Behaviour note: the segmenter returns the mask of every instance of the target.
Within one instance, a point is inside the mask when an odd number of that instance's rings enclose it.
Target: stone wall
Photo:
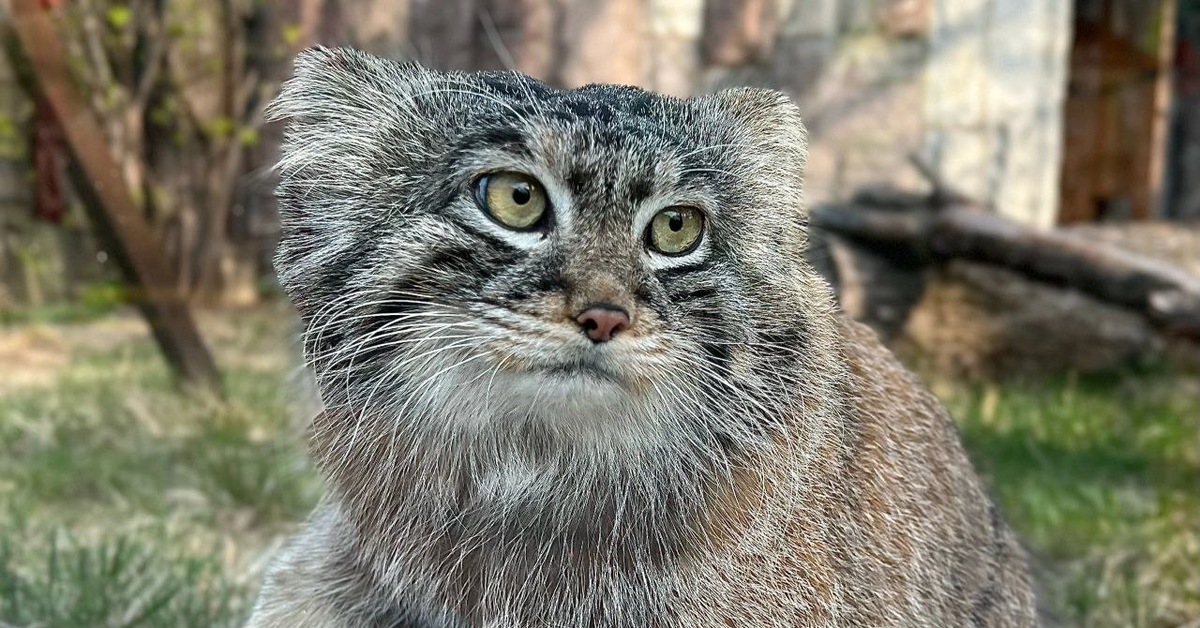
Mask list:
[[[1062,118],[1072,26],[1070,0],[940,0],[935,3],[925,86],[925,152],[943,176],[969,195],[993,205],[999,213],[1033,226],[1047,228],[1056,223],[1062,142]]]

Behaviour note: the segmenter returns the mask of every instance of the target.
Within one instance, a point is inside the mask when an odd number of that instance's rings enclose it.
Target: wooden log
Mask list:
[[[853,205],[819,207],[812,213],[813,226],[872,247],[904,247],[910,254],[923,257],[930,262],[962,259],[1000,266],[1042,282],[1073,288],[1106,302],[1138,311],[1164,333],[1200,341],[1200,276],[1190,274],[1177,266],[1098,243],[1083,240],[1066,233],[1037,231],[976,207],[958,205],[946,208],[900,211]]]
[[[109,243],[130,287],[132,300],[144,316],[168,363],[185,383],[219,391],[219,373],[203,341],[189,309],[177,291],[167,261],[128,189],[119,167],[109,152],[105,136],[69,73],[66,54],[50,17],[39,0],[11,0],[12,17],[5,33],[5,44],[12,58],[26,61],[32,72],[28,79],[32,88],[47,101],[62,126],[70,155],[73,180],[95,227]]]
[[[963,258],[1002,266],[1041,281],[1077,289],[1101,300],[1139,311],[1160,329],[1172,334],[1191,335],[1200,341],[1200,278],[1172,264],[1149,258],[1107,245],[1086,241],[1062,232],[1042,232],[1027,228],[988,212],[956,210],[944,212],[933,220],[929,236],[929,251],[938,259]]]

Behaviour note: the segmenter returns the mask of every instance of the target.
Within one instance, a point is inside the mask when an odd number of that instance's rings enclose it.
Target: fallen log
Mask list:
[[[1141,312],[1153,326],[1168,335],[1200,342],[1200,277],[1177,266],[1100,243],[1087,241],[1063,232],[1034,230],[994,214],[937,183],[927,203],[910,203],[914,195],[867,193],[844,205],[828,205],[814,209],[811,220],[813,227],[871,248],[897,251],[934,263],[962,259],[1003,267],[1035,280],[1078,290],[1103,301]]]
[[[1132,253],[1110,246],[1086,241],[1064,233],[1034,231],[993,214],[966,210],[940,211],[929,228],[929,251],[939,259],[964,258],[1005,267],[1040,281],[1073,288],[1104,301],[1134,309],[1142,313],[1158,328],[1172,335],[1184,335],[1200,341],[1200,276],[1193,275],[1174,265]]]

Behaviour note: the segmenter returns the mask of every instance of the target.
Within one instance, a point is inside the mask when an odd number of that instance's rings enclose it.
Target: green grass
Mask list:
[[[10,338],[29,335],[31,350],[64,352],[66,359],[4,363],[15,355],[0,342],[0,370],[24,370],[21,386],[0,386],[0,622],[20,626],[234,626],[244,621],[267,556],[315,504],[321,486],[304,457],[304,411],[287,375],[293,367],[285,313],[273,309],[208,317],[206,328],[227,378],[225,400],[179,394],[145,333],[128,331],[130,319],[0,328]],[[963,439],[1007,516],[1035,557],[1045,601],[1059,624],[1075,626],[1179,626],[1200,621],[1200,377],[1162,370],[1020,384],[947,385],[938,388],[960,422]],[[32,368],[45,368],[44,376],[29,377]]]
[[[147,337],[96,348],[71,350],[69,364],[55,370],[46,383],[0,391],[0,622],[23,626],[237,626],[244,621],[267,551],[302,520],[320,495],[320,484],[305,460],[301,414],[286,376],[286,328],[269,315],[234,316],[218,325],[218,357],[225,369],[226,399],[180,394]],[[111,331],[102,322],[86,326],[39,330],[37,334],[102,335]]]
[[[1060,623],[1083,626],[1181,626],[1200,621],[1200,386],[1196,379],[1168,372],[1118,374],[1028,384],[986,385],[960,389],[945,396],[961,427],[962,438],[1010,521],[1024,539],[1036,563],[1045,598]]]
[[[86,286],[79,291],[74,301],[57,303],[36,307],[11,307],[0,309],[0,325],[9,326],[19,324],[48,323],[80,323],[92,321],[111,314],[121,308],[126,301],[126,291],[122,284],[115,282],[97,282]]]
[[[33,548],[17,548],[11,538],[0,542],[0,617],[18,625],[72,626],[210,626],[235,625],[234,618],[240,614],[238,588],[222,574],[220,562],[170,549],[171,543],[160,539],[156,543],[117,534],[94,543],[64,541],[61,533],[52,532],[44,539],[36,539]]]

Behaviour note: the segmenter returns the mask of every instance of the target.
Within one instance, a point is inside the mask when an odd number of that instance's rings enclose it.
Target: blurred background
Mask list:
[[[289,74],[294,53],[310,45],[348,45],[442,69],[517,69],[562,87],[614,81],[683,97],[739,84],[778,88],[792,94],[806,118],[811,142],[805,199],[812,212],[811,261],[830,279],[846,312],[874,327],[952,409],[976,465],[1034,556],[1048,624],[1070,626],[1200,626],[1200,0],[0,0],[0,458],[0,626],[238,626],[253,597],[264,561],[320,498],[321,484],[305,459],[305,423],[317,409],[297,345],[298,324],[274,283],[270,260],[278,229],[271,170],[281,130],[264,122],[263,109]]]

